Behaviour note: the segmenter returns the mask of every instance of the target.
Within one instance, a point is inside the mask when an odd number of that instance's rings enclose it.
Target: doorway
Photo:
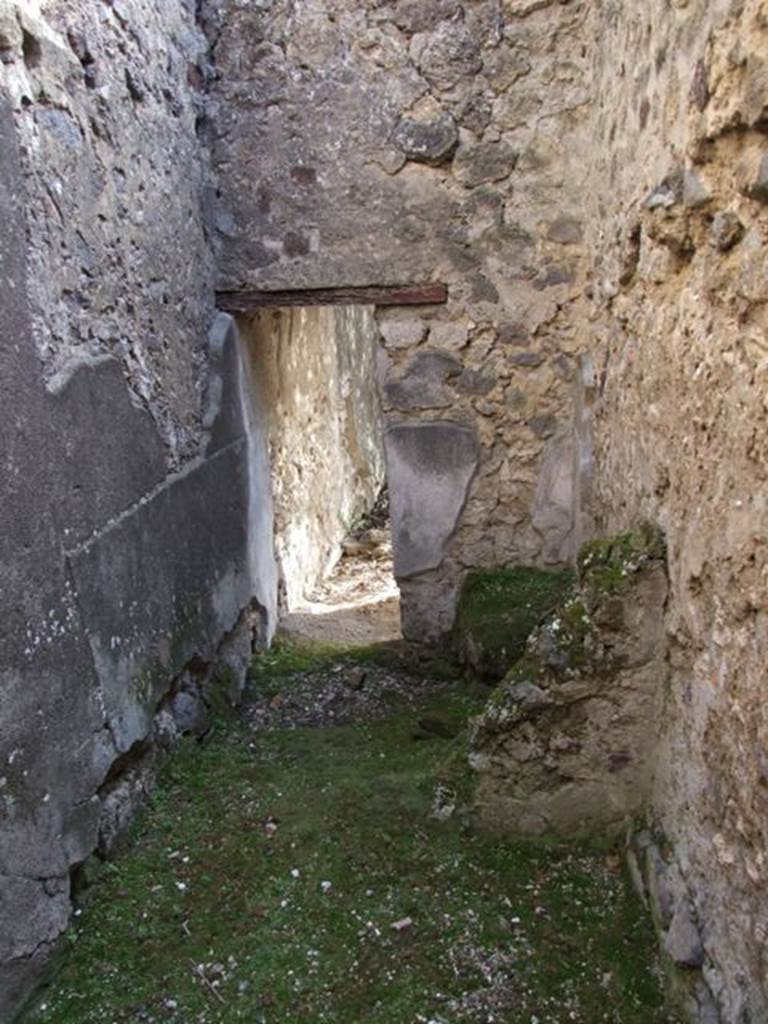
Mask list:
[[[372,305],[266,308],[239,317],[239,328],[250,363],[250,379],[258,390],[270,455],[274,509],[275,548],[279,577],[279,601],[282,629],[312,641],[359,645],[401,638],[399,592],[393,574],[382,416],[377,383],[378,330]]]

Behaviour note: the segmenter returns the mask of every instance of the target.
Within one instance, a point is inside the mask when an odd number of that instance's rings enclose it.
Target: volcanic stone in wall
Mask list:
[[[494,830],[522,835],[585,838],[607,837],[642,809],[650,793],[653,753],[665,674],[663,618],[667,587],[663,544],[655,529],[644,527],[613,539],[586,545],[579,558],[580,580],[565,600],[530,637],[524,655],[514,664],[470,729],[470,765],[477,775],[476,806],[482,824]]]

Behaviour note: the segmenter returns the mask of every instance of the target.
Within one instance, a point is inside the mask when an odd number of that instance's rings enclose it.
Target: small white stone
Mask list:
[[[395,931],[400,932],[405,930],[409,928],[413,925],[413,920],[409,917],[405,917],[391,924],[391,929]]]

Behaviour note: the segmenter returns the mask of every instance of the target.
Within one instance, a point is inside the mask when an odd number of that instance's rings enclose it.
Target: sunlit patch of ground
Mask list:
[[[395,640],[400,637],[400,596],[393,574],[391,541],[386,529],[370,529],[357,538],[346,541],[344,553],[331,576],[321,582],[305,602],[283,618],[281,626],[286,633],[311,641],[332,641],[340,643],[365,645]]]

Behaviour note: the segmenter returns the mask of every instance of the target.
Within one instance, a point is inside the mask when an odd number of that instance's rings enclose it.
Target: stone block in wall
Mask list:
[[[166,476],[166,450],[150,414],[131,399],[120,362],[110,356],[84,357],[72,359],[47,385],[51,396],[47,403],[54,433],[60,440],[58,474],[69,483],[62,488],[58,506],[58,515],[66,531],[65,542],[69,548],[87,539],[92,532],[163,482]],[[49,475],[50,467],[43,465],[40,470]]]
[[[476,802],[479,819],[487,828],[519,835],[601,839],[612,835],[644,808],[651,792],[653,752],[655,748],[665,676],[663,620],[667,589],[663,544],[649,527],[583,548],[580,560],[580,581],[566,601],[531,635],[524,656],[514,665],[471,727],[469,761],[477,776]]]
[[[408,160],[438,166],[450,160],[459,142],[458,128],[452,115],[444,112],[431,122],[421,122],[408,118],[401,118],[394,129],[392,141]]]
[[[447,408],[453,403],[454,396],[449,382],[461,375],[463,367],[460,361],[452,354],[446,351],[422,349],[416,352],[408,361],[401,375],[386,381],[383,391],[385,405],[403,411],[414,411]]]
[[[388,349],[405,349],[417,346],[423,339],[427,331],[427,323],[420,319],[412,317],[407,319],[400,317],[386,317],[379,313],[378,324],[384,344]]]
[[[231,630],[252,595],[247,558],[248,488],[245,440],[241,440],[177,477],[150,500],[140,504],[85,547],[70,554],[70,564],[87,635],[104,696],[105,711],[119,750],[124,751],[149,732],[155,705],[171,679],[177,675],[194,654],[211,659],[221,636]]]

